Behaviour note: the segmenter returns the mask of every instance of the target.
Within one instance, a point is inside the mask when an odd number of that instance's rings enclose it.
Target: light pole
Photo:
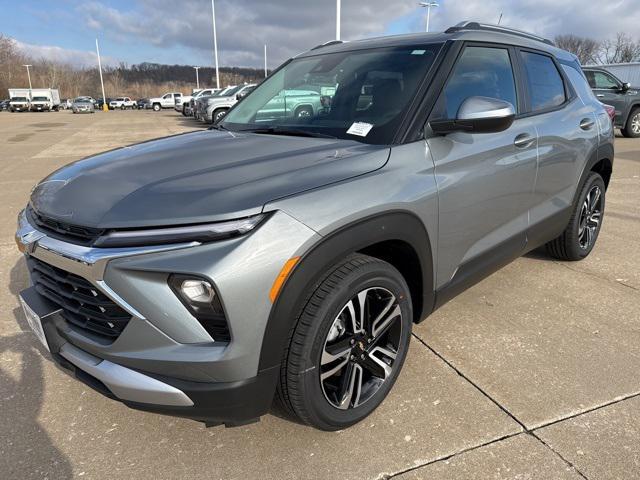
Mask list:
[[[98,40],[96,37],[96,48],[98,60],[99,72],[101,84],[102,93],[103,97],[103,108],[102,106],[103,111],[108,112],[108,106],[106,102],[106,97],[104,87],[102,72],[101,65],[101,61],[99,47]]]
[[[340,40],[341,38],[341,0],[336,0],[336,40]]]
[[[32,85],[30,76],[30,72],[29,68],[33,66],[31,65],[24,65],[22,66],[26,67],[28,76],[29,87],[30,93],[29,91],[30,98],[32,93],[32,91],[31,93],[32,87]]]
[[[192,67],[195,69],[196,75],[196,79],[197,87],[195,88],[199,89],[199,74],[198,72],[201,67],[197,66]]]
[[[429,32],[430,15],[430,11],[431,7],[438,7],[439,5],[438,3],[433,1],[429,1],[425,2],[424,1],[422,2],[418,2],[421,7],[427,8],[426,28],[426,32]]]
[[[216,0],[211,0],[212,10],[213,35],[214,47],[215,71],[216,69],[216,88],[220,88],[219,70],[218,59],[217,35],[216,30],[215,6],[214,1]]]
[[[264,48],[264,69],[265,79],[268,75],[267,62],[267,46],[265,43]]]

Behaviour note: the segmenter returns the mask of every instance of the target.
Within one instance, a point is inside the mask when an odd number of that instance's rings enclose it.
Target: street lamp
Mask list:
[[[341,0],[336,0],[336,40],[340,40],[341,36]]]
[[[268,75],[267,62],[267,44],[265,44],[264,47],[264,71],[265,79]]]
[[[29,68],[33,66],[31,65],[23,65],[27,70],[29,86],[30,94],[31,96],[32,85],[31,81]]]
[[[217,39],[216,26],[215,9],[214,0],[211,0],[212,10],[213,33],[214,47],[214,54],[216,74],[216,88],[220,88],[219,70],[218,61],[218,54]]]
[[[422,1],[424,2],[419,2],[419,6],[427,8],[426,28],[426,32],[429,32],[430,15],[430,11],[431,7],[438,7],[439,5],[437,2],[431,1],[426,2]]]
[[[195,69],[196,75],[196,79],[197,87],[195,88],[199,89],[199,74],[198,72],[201,67],[197,66],[192,67]]]

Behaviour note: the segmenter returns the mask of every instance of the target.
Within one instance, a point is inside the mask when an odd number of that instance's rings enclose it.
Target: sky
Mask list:
[[[0,33],[15,39],[19,48],[34,56],[64,61],[79,66],[95,66],[95,37],[99,38],[103,63],[114,65],[123,62],[130,64],[145,62],[213,66],[213,42],[210,0],[0,0],[3,21],[0,25]],[[335,38],[336,0],[215,0],[220,66],[263,66],[263,45],[268,44],[268,64],[271,69],[298,53]],[[640,0],[610,0],[598,3],[585,0],[439,0],[439,6],[431,10],[431,31],[441,31],[463,20],[496,23],[502,12],[502,25],[526,30],[551,38],[558,34],[571,33],[601,39],[614,37],[619,30],[640,38]],[[342,40],[352,40],[376,36],[424,31],[426,14],[416,0],[342,0]]]

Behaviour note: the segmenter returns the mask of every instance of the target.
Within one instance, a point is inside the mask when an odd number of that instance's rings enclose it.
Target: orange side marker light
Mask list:
[[[294,257],[287,260],[275,280],[270,291],[269,297],[272,303],[275,301],[283,285],[289,274],[294,267],[300,259],[299,255],[298,257]]]

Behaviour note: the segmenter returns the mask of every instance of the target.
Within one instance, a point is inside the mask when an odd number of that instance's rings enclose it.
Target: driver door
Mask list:
[[[537,164],[537,132],[528,119],[516,117],[514,123],[505,131],[497,133],[472,133],[460,131],[429,138],[427,142],[434,163],[439,202],[438,257],[436,281],[437,287],[448,286],[465,288],[489,269],[496,269],[522,254],[525,249],[529,210],[532,206]],[[462,102],[472,96],[490,97],[510,102],[519,112],[519,95],[513,63],[515,52],[511,48],[468,44],[460,54],[431,115],[429,120],[454,119]]]

